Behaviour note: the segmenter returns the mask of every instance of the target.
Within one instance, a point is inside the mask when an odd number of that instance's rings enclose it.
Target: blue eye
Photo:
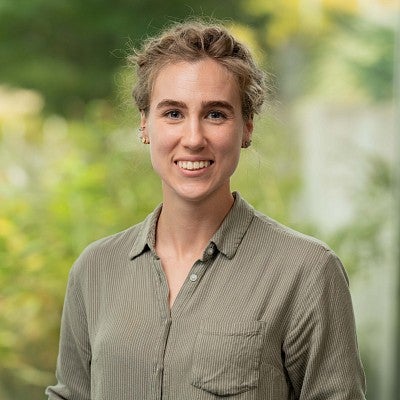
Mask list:
[[[180,112],[176,110],[172,110],[167,112],[166,111],[165,115],[170,118],[173,119],[178,119],[182,117],[180,116],[182,116]]]
[[[221,113],[223,112],[215,111],[211,111],[210,113],[209,111],[208,118],[213,119],[224,119],[226,118],[225,114]]]

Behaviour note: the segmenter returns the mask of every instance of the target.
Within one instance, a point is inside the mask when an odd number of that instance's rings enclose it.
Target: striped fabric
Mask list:
[[[154,250],[155,229],[160,207],[141,223],[123,232],[96,242],[85,250],[71,270],[63,313],[57,373],[58,383],[45,390],[50,399],[85,400],[204,400],[224,398],[239,400],[352,400],[365,399],[365,381],[357,347],[352,305],[345,271],[335,254],[323,243],[293,231],[257,212],[236,193],[234,206],[207,246],[201,259],[194,264],[171,309],[168,302],[168,289],[161,263]]]

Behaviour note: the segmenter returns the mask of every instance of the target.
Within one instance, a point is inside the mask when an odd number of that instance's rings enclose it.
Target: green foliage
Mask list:
[[[171,20],[178,21],[190,16],[202,15],[225,19],[240,17],[242,2],[231,0],[220,2],[205,0],[200,3],[183,0],[158,1],[124,0],[107,1],[103,0],[59,0],[55,1],[41,0],[19,0],[18,5],[12,0],[2,0],[0,7],[0,60],[0,76],[3,81],[13,85],[39,90],[46,97],[47,110],[60,112],[64,114],[82,116],[84,104],[93,99],[112,98],[113,81],[113,71],[125,63],[125,56],[133,50],[126,47],[129,42],[136,46],[146,35],[155,33]]]
[[[391,252],[394,241],[393,232],[393,221],[395,217],[393,188],[395,187],[393,165],[380,157],[372,156],[366,159],[368,164],[367,179],[367,185],[355,194],[357,207],[352,221],[330,235],[329,242],[341,256],[350,273],[360,270],[365,274],[369,273],[386,259]]]
[[[242,151],[240,166],[233,177],[232,182],[233,189],[238,189],[246,199],[257,209],[285,224],[293,224],[290,208],[299,191],[300,185],[300,177],[298,171],[299,154],[297,144],[290,132],[288,126],[281,123],[271,116],[264,116],[256,121],[252,147]]]
[[[352,16],[339,14],[332,17],[335,22],[337,29],[336,35],[332,37],[325,43],[328,47],[330,51],[330,60],[335,57],[341,60],[347,68],[353,82],[353,86],[360,88],[373,102],[386,101],[390,101],[393,96],[394,78],[395,30],[389,26],[381,25],[376,25],[369,23],[365,20]]]

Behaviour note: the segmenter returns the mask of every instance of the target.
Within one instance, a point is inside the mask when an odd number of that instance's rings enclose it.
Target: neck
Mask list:
[[[171,198],[164,196],[163,207],[157,224],[156,245],[157,249],[165,248],[174,249],[177,255],[181,255],[193,252],[197,252],[199,257],[210,239],[218,229],[233,204],[234,200],[230,191],[221,196],[221,195],[201,201],[182,201],[181,199]]]

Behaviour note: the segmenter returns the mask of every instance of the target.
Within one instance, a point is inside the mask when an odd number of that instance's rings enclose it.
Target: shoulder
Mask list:
[[[110,271],[114,270],[130,261],[130,254],[133,248],[142,237],[144,229],[145,220],[133,226],[117,233],[97,240],[89,244],[81,253],[72,267],[71,272],[71,276],[82,277],[98,273],[105,270]]]
[[[122,231],[100,239],[95,241],[87,246],[84,250],[82,254],[84,256],[92,256],[101,257],[105,255],[109,255],[115,251],[126,251],[129,253],[133,245],[141,234],[144,223],[145,222],[141,222]]]
[[[340,260],[334,251],[324,242],[316,238],[297,231],[280,223],[256,210],[255,209],[253,221],[251,228],[252,232],[251,239],[258,248],[264,248],[270,259],[274,260],[280,264],[286,273],[291,272],[296,275],[300,275],[317,278],[317,276],[329,280],[332,275],[339,275],[347,281],[347,276],[344,268]]]
[[[324,242],[316,238],[293,229],[256,210],[255,209],[252,227],[255,232],[263,238],[263,240],[267,240],[274,244],[282,246],[290,246],[285,248],[287,250],[298,251],[302,252],[308,249],[323,253],[332,252],[332,249]]]

